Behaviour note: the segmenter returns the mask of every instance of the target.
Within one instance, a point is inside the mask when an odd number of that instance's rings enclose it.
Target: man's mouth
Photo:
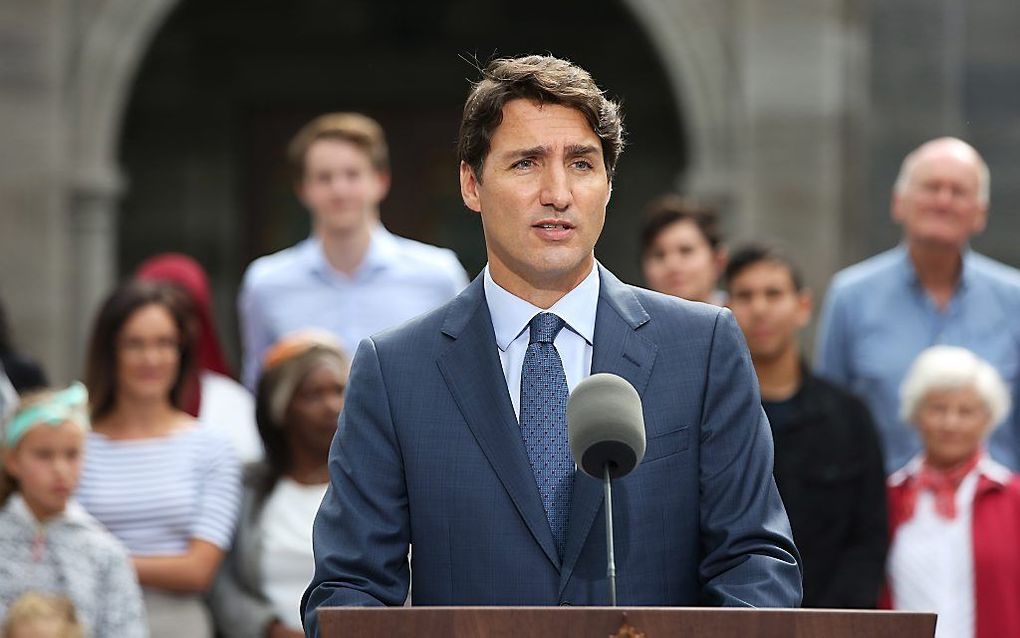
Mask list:
[[[556,230],[566,230],[575,228],[572,223],[558,220],[548,221],[544,221],[544,220],[532,225],[537,228]]]

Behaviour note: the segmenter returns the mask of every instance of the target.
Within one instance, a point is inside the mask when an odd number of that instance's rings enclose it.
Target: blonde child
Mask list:
[[[10,606],[27,592],[64,596],[71,601],[86,636],[128,638],[148,635],[139,585],[125,549],[93,518],[71,498],[80,476],[86,431],[90,428],[87,413],[87,393],[80,383],[61,391],[46,391],[27,397],[0,433],[2,452],[0,470],[0,621],[4,620]]]
[[[84,634],[81,626],[78,622],[73,604],[66,598],[29,593],[24,595],[12,604],[8,610],[3,632],[3,638],[82,638]]]

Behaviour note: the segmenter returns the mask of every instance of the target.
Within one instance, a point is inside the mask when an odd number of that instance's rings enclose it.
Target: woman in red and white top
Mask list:
[[[923,453],[888,479],[891,539],[887,568],[886,606],[900,610],[931,611],[938,613],[937,638],[1020,636],[1020,530],[1020,478],[990,459],[983,446],[989,434],[1009,413],[1011,401],[1008,387],[993,367],[967,349],[939,345],[925,350],[915,361],[901,386],[901,415],[916,427],[923,444]]]

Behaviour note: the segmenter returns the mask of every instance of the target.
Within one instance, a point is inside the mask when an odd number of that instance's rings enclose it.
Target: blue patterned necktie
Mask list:
[[[565,545],[572,489],[574,466],[567,439],[566,405],[569,392],[562,362],[553,342],[556,336],[564,326],[564,321],[553,313],[540,313],[530,321],[530,341],[524,358],[521,379],[520,423],[523,439],[551,530],[561,557]]]

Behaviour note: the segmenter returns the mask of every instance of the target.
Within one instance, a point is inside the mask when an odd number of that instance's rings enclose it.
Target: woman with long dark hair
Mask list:
[[[240,467],[230,441],[210,428],[202,427],[183,409],[194,386],[194,316],[186,297],[175,287],[160,283],[133,281],[120,286],[104,303],[95,323],[88,351],[85,379],[89,392],[93,431],[88,435],[85,465],[78,492],[79,502],[127,547],[143,590],[152,638],[175,636],[203,637],[212,635],[212,623],[201,597],[212,582],[232,537],[240,499]]]
[[[324,333],[305,332],[283,339],[266,353],[256,398],[256,418],[266,451],[265,461],[248,467],[241,521],[230,555],[218,575],[211,599],[220,632],[228,637],[263,636],[290,638],[301,637],[300,598],[314,572],[311,539],[312,523],[328,484],[327,458],[342,407],[349,362],[332,337]]]
[[[179,253],[162,253],[149,258],[138,267],[134,276],[141,280],[167,282],[180,287],[192,304],[197,322],[196,351],[197,384],[184,410],[194,416],[204,425],[220,431],[233,443],[242,462],[261,460],[263,452],[254,417],[254,400],[249,390],[236,381],[217,334],[213,311],[213,301],[207,274],[200,264],[190,256]]]

